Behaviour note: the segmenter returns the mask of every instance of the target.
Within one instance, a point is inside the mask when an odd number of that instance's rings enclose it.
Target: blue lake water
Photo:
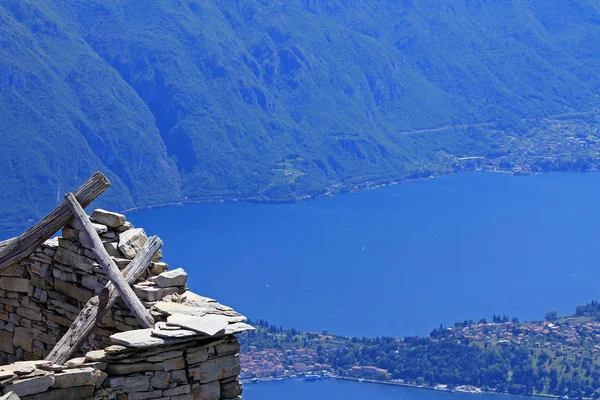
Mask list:
[[[293,204],[258,204],[236,203],[191,205],[136,212],[127,215],[132,222],[163,238],[165,259],[172,267],[184,267],[190,274],[188,284],[195,292],[215,298],[254,319],[263,318],[274,324],[314,331],[326,330],[339,334],[373,336],[426,334],[439,325],[505,313],[522,319],[541,319],[546,311],[555,309],[563,313],[571,313],[576,305],[599,297],[600,291],[600,258],[597,251],[600,240],[600,173],[557,173],[520,177],[489,173],[469,173],[422,182],[402,184],[376,190]]]
[[[473,394],[457,393],[450,393],[428,390],[345,381],[337,381],[331,380],[308,382],[297,380],[288,380],[244,385],[243,399],[248,400],[304,400],[308,399],[319,400],[323,399],[334,400],[457,400],[473,400]],[[494,394],[475,395],[477,400],[515,400],[514,396]]]

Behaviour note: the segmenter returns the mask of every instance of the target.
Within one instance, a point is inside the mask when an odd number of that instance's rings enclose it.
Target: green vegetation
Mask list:
[[[95,170],[105,171],[116,187],[99,204],[119,209],[181,201],[205,201],[237,198],[260,201],[282,201],[322,195],[367,184],[430,176],[471,168],[454,162],[455,158],[474,156],[499,157],[519,149],[528,134],[555,140],[561,135],[537,124],[545,117],[563,119],[584,111],[594,118],[600,84],[598,57],[600,8],[594,1],[518,0],[498,3],[376,0],[369,2],[294,0],[202,1],[0,0],[0,156],[1,160],[0,229],[25,225],[28,218],[37,218],[58,202],[64,192],[75,187]],[[598,156],[578,151],[540,161],[539,170],[592,168]],[[505,168],[519,166],[519,159],[504,161]],[[599,140],[593,133],[585,138],[594,144]]]
[[[453,387],[461,385],[473,385],[483,389],[514,394],[568,396],[572,398],[599,397],[600,379],[600,307],[598,302],[593,302],[588,305],[577,307],[576,314],[566,318],[555,317],[552,322],[532,322],[520,323],[518,319],[505,316],[494,316],[492,324],[483,319],[476,323],[472,321],[463,321],[450,328],[439,327],[427,337],[383,338],[361,338],[312,333],[306,333],[274,327],[263,321],[254,322],[257,330],[241,337],[243,352],[251,357],[266,349],[282,350],[311,349],[316,351],[314,359],[303,362],[330,366],[340,376],[350,376],[352,366],[372,366],[387,370],[392,379],[411,384],[431,386],[443,384]],[[285,368],[293,368],[293,364],[285,364]]]

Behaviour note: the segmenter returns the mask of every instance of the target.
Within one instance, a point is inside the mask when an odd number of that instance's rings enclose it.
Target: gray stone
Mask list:
[[[187,383],[188,381],[187,374],[185,369],[181,369],[183,370],[179,370],[171,371],[171,383]]]
[[[126,393],[141,392],[148,391],[149,387],[149,376],[141,375],[143,376],[123,377],[116,377],[108,379],[110,388],[118,389]]]
[[[54,258],[58,263],[80,269],[89,273],[91,273],[93,269],[94,265],[94,261],[91,259],[86,257],[67,250],[61,247],[57,249]]]
[[[109,227],[113,227],[113,228],[121,226],[126,222],[126,217],[122,214],[117,213],[108,211],[101,209],[96,209],[92,212],[91,216],[94,220],[101,224],[103,224]]]
[[[21,348],[28,352],[33,352],[33,338],[35,330],[18,326],[19,327],[15,327],[15,330],[13,338],[13,344],[15,348]]]
[[[7,379],[11,378],[15,375],[13,371],[1,370],[0,371],[0,381],[3,381]]]
[[[146,243],[148,239],[145,231],[141,228],[135,228],[126,231],[120,234],[118,247],[119,249],[127,259],[132,259],[136,256]],[[162,254],[160,250],[159,250],[154,259],[155,260],[162,258]]]
[[[84,275],[82,278],[82,282],[81,282],[83,286],[95,292],[97,292],[101,290],[104,286],[104,285],[99,282],[97,277],[93,275]]]
[[[88,236],[86,232],[82,231],[78,231],[78,240],[82,246],[88,249],[92,249],[93,247],[92,241],[91,240]]]
[[[156,337],[152,335],[153,328],[148,328],[146,329],[141,329],[125,332],[119,332],[109,337],[113,343],[132,348],[143,348],[173,344],[189,341],[189,339],[184,338],[180,339],[164,338]]]
[[[177,396],[172,396],[169,398],[165,398],[165,400],[167,399],[172,400],[195,400],[192,394],[185,394]]]
[[[175,396],[180,395],[187,394],[191,393],[191,389],[189,385],[182,385],[172,388],[173,389],[164,390],[163,393],[164,396]]]
[[[11,292],[15,292],[28,293],[30,281],[28,279],[13,277],[8,277],[4,276],[0,278],[0,289],[5,290]]]
[[[58,239],[59,243],[59,246],[65,249],[76,253],[79,249],[80,247],[73,242],[72,240],[64,238],[60,238]],[[79,238],[75,239],[78,240],[78,239]]]
[[[71,228],[63,227],[61,235],[63,239],[76,240],[78,240],[79,235],[79,231],[75,229]],[[59,246],[60,244],[60,237],[59,239]]]
[[[78,357],[68,360],[65,364],[66,366],[71,367],[77,367],[81,366],[86,363],[86,358],[84,357]]]
[[[221,397],[221,393],[219,381],[216,381],[205,384],[202,384],[193,390],[193,398],[197,399],[208,400],[219,400]]]
[[[123,258],[117,257],[113,257],[113,260],[119,269],[123,269],[127,267],[131,261],[131,260]]]
[[[248,331],[255,330],[255,328],[248,324],[240,322],[236,323],[234,323],[227,326],[225,330],[225,335],[244,333],[242,332]]]
[[[192,365],[200,363],[206,361],[208,358],[208,348],[204,348],[197,351],[192,352],[188,352],[186,356],[187,362],[190,365]]]
[[[150,271],[151,275],[155,276],[160,274],[168,270],[168,264],[167,264],[163,262],[154,262],[151,264]]]
[[[118,248],[118,243],[116,242],[110,242],[108,243],[103,243],[104,247],[105,248],[107,252],[111,257],[120,258],[123,256]]]
[[[12,383],[8,385],[3,390],[7,392],[13,391],[19,396],[23,396],[35,394],[45,392],[54,384],[54,376],[51,374],[50,374],[27,379],[19,380]]]
[[[94,374],[95,384],[95,388],[97,389],[101,387],[108,377],[108,375],[106,372],[99,370],[95,370]]]
[[[59,389],[54,389],[31,396],[27,396],[27,400],[59,400],[82,399],[87,399],[94,394],[94,386],[81,386],[79,387],[75,387]]]
[[[0,276],[7,277],[21,277],[23,276],[23,272],[25,268],[20,264],[13,264],[1,270],[0,271]]]
[[[229,323],[226,316],[212,315],[209,314],[201,317],[179,314],[175,314],[167,317],[167,324],[173,326],[177,326],[209,336],[214,336],[224,332]]]
[[[0,400],[20,400],[20,398],[17,394],[13,392],[10,392],[0,397]]]
[[[54,289],[58,292],[62,293],[83,303],[85,303],[93,297],[94,293],[87,289],[82,288],[60,280],[55,280],[55,285]]]
[[[246,321],[246,318],[242,316],[229,307],[223,306],[218,303],[207,302],[202,305],[191,305],[187,303],[180,303],[164,301],[160,301],[154,304],[153,309],[164,314],[171,315],[180,314],[200,317],[209,314],[211,314],[232,317],[228,319],[229,323]]]
[[[151,302],[155,301],[160,300],[166,296],[182,290],[176,287],[160,288],[152,286],[148,286],[140,284],[137,284],[132,287],[137,296],[146,301]]]
[[[150,362],[161,362],[165,360],[170,359],[184,355],[183,354],[183,350],[174,350],[176,351],[171,351],[165,352],[150,356],[145,357],[146,360]]]
[[[108,364],[106,368],[106,372],[110,375],[125,375],[135,373],[153,371],[160,371],[164,369],[162,363],[156,363],[140,362],[131,364],[127,363],[119,364],[114,363]]]
[[[94,362],[103,361],[107,360],[107,354],[105,350],[93,350],[88,352],[87,352],[84,358],[84,362]]]
[[[198,365],[198,366],[190,370],[190,375],[202,383],[206,383],[235,376],[239,374],[240,368],[239,355],[228,356],[219,358],[211,359]]]
[[[99,235],[107,232],[108,230],[106,225],[99,223],[92,223],[92,225],[95,229],[96,233]]]
[[[234,398],[241,395],[243,390],[242,383],[238,380],[234,380],[236,381],[221,384],[221,391],[220,396],[225,399],[229,399]]]
[[[224,356],[239,353],[240,349],[240,345],[239,342],[235,341],[233,342],[226,342],[216,345],[215,348],[216,354],[219,356]]]
[[[158,371],[154,373],[154,375],[150,380],[150,384],[153,388],[160,389],[164,389],[168,388],[170,383],[171,377],[171,373],[169,372],[162,371]]]
[[[163,330],[155,327],[152,332],[152,335],[157,337],[164,338],[186,338],[191,337],[198,336],[198,333],[194,331],[183,329],[169,329]]]
[[[157,276],[149,277],[149,281],[156,283],[157,286],[163,288],[178,286],[179,287],[185,287],[188,275],[182,268],[179,268],[174,270],[164,272]]]
[[[135,227],[128,221],[126,221],[123,225],[118,227],[114,228],[115,231],[119,233],[124,232],[128,230],[132,229]]]
[[[151,399],[168,400],[168,398],[164,397],[163,396],[162,390],[154,390],[156,391],[147,392],[143,392],[129,393],[127,397],[127,400],[144,400]]]
[[[13,334],[12,332],[0,330],[0,352],[2,352],[10,354],[14,354],[13,339]]]
[[[163,369],[165,372],[184,369],[186,367],[184,358],[181,356],[169,360],[165,360],[163,363]]]
[[[62,373],[58,373],[54,375],[55,381],[53,387],[58,389],[63,388],[83,386],[95,385],[95,370],[92,368],[82,368],[80,369],[70,369]]]

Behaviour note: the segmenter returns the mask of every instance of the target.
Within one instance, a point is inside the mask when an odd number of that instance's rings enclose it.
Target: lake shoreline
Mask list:
[[[425,386],[421,386],[414,384],[386,381],[381,381],[369,379],[350,377],[335,376],[330,378],[324,378],[324,380],[328,379],[354,382],[385,386],[393,386],[447,393],[460,393],[477,395],[480,394],[503,395],[514,397],[521,397],[545,399],[556,399],[560,398],[559,396],[547,394],[534,394],[529,396],[517,394],[506,393],[502,393],[494,391],[488,391],[478,388],[480,392],[475,392],[463,390],[455,390]],[[282,377],[280,378],[270,377],[268,378],[260,379],[256,382],[252,382],[251,380],[243,380],[244,385],[266,383],[279,381],[298,380],[302,380],[297,377]],[[591,400],[584,397],[583,400]]]
[[[395,185],[418,182],[423,182],[445,177],[460,175],[467,173],[478,172],[487,172],[508,175],[512,175],[518,177],[559,172],[573,173],[598,172],[598,169],[591,168],[583,171],[551,171],[537,172],[525,174],[518,174],[513,171],[505,170],[490,170],[478,169],[456,172],[442,173],[425,177],[396,179],[384,178],[380,180],[367,181],[359,183],[346,185],[338,184],[331,186],[325,187],[326,192],[318,195],[306,195],[290,199],[264,199],[252,197],[238,197],[232,196],[211,198],[209,197],[192,200],[185,200],[163,203],[142,205],[116,210],[120,213],[126,213],[173,207],[177,207],[189,205],[214,204],[235,203],[264,204],[268,205],[283,204],[293,204],[307,201],[331,198],[341,194],[356,193],[384,188]],[[0,229],[0,234],[6,234],[13,233],[16,238],[21,232],[19,226],[11,229]]]
[[[441,178],[477,172],[486,173],[494,173],[519,177],[535,175],[548,174],[559,172],[570,173],[577,173],[598,172],[598,169],[591,168],[587,170],[581,171],[558,170],[521,174],[508,170],[489,170],[481,169],[467,170],[458,172],[442,173],[425,177],[395,179],[383,178],[379,180],[367,181],[355,184],[351,184],[343,186],[341,183],[333,186],[326,187],[327,192],[319,195],[306,195],[290,199],[264,199],[252,197],[226,197],[212,198],[208,197],[195,200],[187,200],[165,203],[146,205],[142,205],[120,210],[121,213],[133,212],[170,207],[204,204],[238,203],[261,204],[271,205],[272,204],[292,204],[307,201],[331,198],[341,194],[356,193],[378,189],[401,184],[430,181]]]

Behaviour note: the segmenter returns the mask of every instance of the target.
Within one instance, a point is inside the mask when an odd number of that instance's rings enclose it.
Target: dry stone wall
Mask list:
[[[168,270],[168,265],[160,261],[160,252],[143,276],[133,286],[135,292],[157,321],[154,328],[142,329],[121,300],[114,306],[86,341],[75,358],[60,366],[43,360],[68,329],[87,301],[100,291],[108,282],[108,278],[98,264],[86,234],[73,222],[62,229],[61,236],[47,241],[20,263],[0,271],[0,394],[0,398],[49,399],[201,399],[205,400],[240,399],[241,387],[239,380],[239,344],[234,335],[253,328],[244,323],[245,317],[214,300],[189,292],[186,287],[187,275],[183,269]],[[96,209],[91,215],[91,220],[105,247],[119,268],[123,270],[142,248],[148,239],[143,229],[135,228],[123,215]]]

